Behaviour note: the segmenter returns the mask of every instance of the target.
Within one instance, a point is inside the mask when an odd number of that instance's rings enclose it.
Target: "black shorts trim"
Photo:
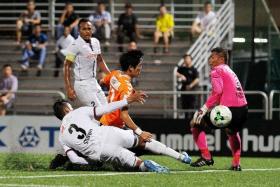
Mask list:
[[[244,123],[247,121],[248,113],[248,107],[246,104],[245,106],[239,107],[228,107],[232,113],[232,120],[228,126],[227,127],[219,128],[213,125],[210,119],[210,112],[205,115],[204,118],[203,118],[207,125],[209,127],[212,129],[219,129],[228,128],[234,131],[240,131],[243,127]]]

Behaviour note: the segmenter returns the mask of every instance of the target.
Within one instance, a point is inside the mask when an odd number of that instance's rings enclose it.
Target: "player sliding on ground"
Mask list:
[[[221,48],[216,48],[211,51],[211,55],[209,59],[209,64],[211,68],[211,77],[212,91],[205,104],[195,113],[190,125],[194,140],[199,149],[201,153],[201,157],[197,161],[192,163],[191,166],[195,167],[199,167],[207,165],[213,165],[214,161],[208,149],[205,131],[205,129],[209,128],[218,128],[214,127],[210,120],[209,111],[216,105],[223,105],[229,107],[232,114],[232,119],[229,125],[225,129],[229,141],[232,154],[233,158],[232,163],[230,170],[241,171],[240,161],[241,149],[241,141],[239,133],[247,119],[247,115],[248,111],[247,106],[247,102],[242,88],[237,76],[230,68],[227,64],[227,51]]]
[[[189,164],[191,160],[187,153],[181,154],[154,140],[150,142],[146,142],[140,137],[134,134],[132,130],[125,130],[114,127],[101,125],[99,121],[97,121],[99,117],[106,113],[108,113],[126,106],[130,103],[137,101],[143,103],[146,95],[142,92],[136,92],[127,97],[128,98],[117,102],[113,102],[102,106],[92,107],[81,107],[75,110],[72,107],[67,101],[57,101],[53,107],[55,116],[62,121],[60,129],[59,138],[60,143],[72,163],[83,164],[89,164],[88,160],[107,162],[117,165],[124,168],[137,169],[140,171],[164,172],[168,172],[167,168],[159,165],[154,162],[149,160],[143,161],[130,151],[127,149],[130,148],[140,146],[140,147],[178,159],[185,163]],[[80,157],[76,152],[80,153],[85,157]]]

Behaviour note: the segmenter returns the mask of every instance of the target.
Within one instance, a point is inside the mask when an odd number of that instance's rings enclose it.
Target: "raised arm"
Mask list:
[[[140,91],[138,91],[133,93],[125,99],[124,99],[120,101],[112,102],[102,106],[99,106],[95,107],[94,111],[95,113],[95,118],[97,118],[97,119],[103,115],[107,113],[113,112],[114,111],[118,109],[120,109],[126,106],[131,103],[136,102],[144,103],[147,96],[144,92]]]

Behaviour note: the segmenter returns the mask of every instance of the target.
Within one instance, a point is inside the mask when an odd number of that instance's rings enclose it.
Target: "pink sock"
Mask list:
[[[205,132],[197,128],[191,128],[192,134],[193,134],[193,138],[201,153],[201,156],[206,159],[208,160],[211,159],[211,155],[208,149],[206,136]]]
[[[228,135],[228,139],[230,144],[231,149],[233,158],[232,163],[233,167],[234,166],[240,165],[240,161],[241,149],[241,141],[238,131],[236,134],[232,135]]]

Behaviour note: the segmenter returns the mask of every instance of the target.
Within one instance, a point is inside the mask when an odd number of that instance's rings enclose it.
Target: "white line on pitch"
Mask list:
[[[154,174],[156,173],[148,172],[109,172],[107,173],[91,173],[83,174],[79,173],[56,175],[44,175],[24,176],[0,176],[0,179],[24,179],[43,178],[50,178],[69,177],[75,177],[94,176],[92,177],[99,176],[109,176],[128,175],[147,175]],[[190,173],[210,173],[229,172],[233,172],[229,170],[202,170],[200,171],[171,171],[170,174]],[[257,171],[280,171],[280,168],[252,168],[248,169],[243,169],[242,172]]]
[[[10,184],[0,183],[0,186],[15,187],[70,187],[68,186],[64,186],[58,185],[60,186],[56,185],[39,185],[35,184],[37,185],[33,184],[19,184],[13,183],[15,184]]]

